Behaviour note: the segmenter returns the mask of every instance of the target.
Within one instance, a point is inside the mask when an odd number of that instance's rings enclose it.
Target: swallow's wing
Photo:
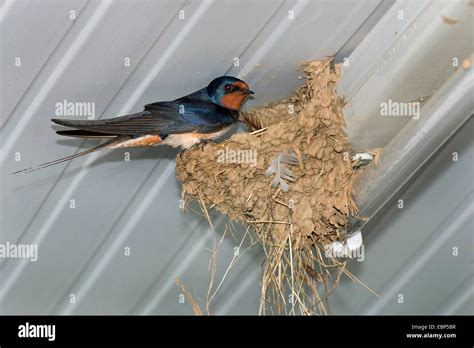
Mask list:
[[[73,120],[51,119],[54,123],[83,131],[85,135],[89,134],[114,135],[141,135],[150,134],[165,135],[175,133],[191,132],[196,131],[200,127],[175,118],[164,117],[160,115],[153,114],[145,110],[144,112],[110,119],[96,120]],[[63,131],[59,132],[63,135],[69,135]]]
[[[214,116],[216,110],[206,109],[206,103],[201,103],[194,101],[190,102],[181,100],[169,102],[160,102],[146,105],[144,111],[139,113],[108,119],[98,120],[73,120],[51,119],[54,123],[83,131],[81,134],[85,134],[91,136],[95,134],[104,135],[151,135],[155,134],[160,136],[180,133],[197,132],[210,133],[222,129],[226,124],[226,118],[222,123],[221,118]],[[65,131],[59,131],[59,134],[64,135],[80,136],[77,132]]]
[[[233,120],[226,114],[216,112],[211,104],[202,99],[185,97],[171,102],[162,102],[146,105],[144,112],[109,119],[97,120],[70,120],[52,119],[53,122],[74,129],[58,131],[60,135],[79,137],[89,137],[112,138],[107,141],[92,148],[76,154],[42,164],[36,167],[24,169],[14,173],[23,174],[64,162],[98,150],[105,147],[118,146],[131,142],[128,146],[144,146],[143,143],[139,145],[133,141],[139,141],[149,135],[159,135],[151,140],[153,144],[160,141],[165,135],[194,132],[205,133],[212,133],[220,130],[226,126],[227,120]]]

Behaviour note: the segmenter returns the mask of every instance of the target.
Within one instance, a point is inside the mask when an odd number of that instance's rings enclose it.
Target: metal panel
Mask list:
[[[380,104],[391,100],[397,102],[426,102],[462,64],[463,60],[469,58],[473,51],[472,34],[473,9],[469,1],[431,0],[408,1],[404,0],[395,3],[350,56],[343,68],[344,79],[339,86],[339,92],[347,97],[348,101],[345,110],[349,138],[356,148],[365,148],[384,147],[408,121],[410,117],[381,117]]]
[[[6,3],[2,8],[2,32],[16,33],[18,39],[5,50],[2,71],[8,71],[6,87],[15,83],[17,90],[8,90],[15,97],[4,107],[11,111],[1,133],[1,243],[39,243],[38,262],[14,259],[0,260],[1,313],[191,313],[190,307],[178,301],[179,290],[174,283],[173,277],[180,277],[198,298],[204,296],[209,281],[207,248],[212,245],[212,234],[206,221],[194,213],[182,213],[179,208],[179,188],[174,177],[174,150],[162,148],[107,151],[26,176],[11,176],[11,171],[78,151],[79,141],[58,139],[52,131],[49,120],[55,113],[55,104],[64,100],[95,103],[96,117],[109,117],[138,110],[146,103],[173,98],[190,92],[205,85],[211,78],[226,73],[243,76],[258,90],[258,103],[289,94],[299,83],[296,66],[303,60],[322,58],[339,52],[381,1],[251,1],[148,1],[110,0],[82,2],[39,2],[32,0]],[[255,313],[258,294],[258,278],[262,256],[256,248],[242,256],[229,273],[215,301],[213,312]],[[48,15],[58,15],[53,21],[43,20],[37,24],[35,36],[21,30],[22,18],[35,17],[34,8],[39,7]],[[228,237],[222,246],[218,274],[222,276],[234,254],[235,239]],[[34,64],[23,70],[13,70],[11,58],[19,55],[34,56],[38,52]],[[78,7],[77,18],[71,24],[69,10]],[[222,233],[226,219],[219,218],[218,233]],[[234,311],[227,299],[241,303]],[[250,72],[249,67],[261,63],[261,69]],[[241,291],[247,286],[252,286],[251,296]],[[124,152],[130,152],[131,162],[124,161]],[[131,256],[124,256],[124,247],[130,247]],[[80,147],[91,146],[90,141],[81,143]],[[238,66],[234,66],[236,56],[240,61]],[[263,81],[272,74],[276,78]],[[19,153],[22,161],[14,161]],[[235,235],[243,237],[242,229]],[[128,57],[131,65],[123,64]]]
[[[1,92],[0,127],[2,127],[17,104],[27,98],[24,94],[28,92],[36,77],[41,71],[47,61],[61,43],[64,37],[73,25],[76,17],[80,15],[86,3],[86,0],[72,0],[67,2],[55,0],[48,0],[44,2],[32,2],[19,0],[9,10],[3,9],[7,14],[1,22],[0,31],[2,38],[0,45],[1,59],[1,71],[3,83]],[[34,48],[24,43],[26,38],[30,43],[34,43]],[[28,23],[28,25],[16,25],[20,23]],[[47,25],[43,18],[48,18]]]
[[[474,101],[471,97],[474,93],[474,74],[471,70],[459,69],[451,77],[430,99],[421,109],[418,118],[411,119],[389,143],[383,150],[383,156],[376,166],[369,166],[357,180],[354,186],[354,199],[358,207],[360,216],[370,218],[388,201],[404,183],[408,181],[439,148],[469,119],[474,108]],[[349,227],[353,230],[360,230],[365,222],[359,218]]]
[[[409,70],[396,65],[396,55],[383,56],[394,47],[417,48],[421,43],[426,55],[452,59],[453,54],[463,58],[465,42],[473,37],[466,34],[466,14],[457,12],[466,2],[398,2],[391,9],[380,1],[296,1],[270,0],[218,1],[81,0],[60,1],[4,1],[0,10],[2,45],[2,91],[0,243],[39,243],[39,260],[0,259],[0,313],[5,314],[192,314],[189,304],[179,301],[181,292],[173,280],[178,276],[202,304],[209,282],[208,264],[214,236],[206,220],[197,214],[179,209],[180,190],[174,175],[174,150],[162,148],[107,151],[25,176],[9,175],[14,170],[71,153],[94,143],[56,138],[48,121],[55,112],[55,103],[65,100],[95,102],[97,117],[109,117],[138,110],[149,101],[169,99],[196,90],[218,75],[227,73],[244,77],[258,93],[251,106],[287,95],[301,83],[296,66],[304,60],[346,53],[377,21],[381,6],[389,12],[354,50],[342,84],[348,97],[354,96],[349,112],[349,130],[356,140],[365,139],[367,129],[381,131],[369,145],[388,143],[403,124],[370,123],[373,112],[368,113],[367,123],[362,123],[364,111],[379,105],[365,102],[375,96],[419,97],[420,80],[424,88],[438,89],[451,75],[453,69],[423,61],[418,51],[410,51],[403,63],[417,62]],[[418,176],[375,217],[365,230],[365,262],[350,264],[355,274],[383,296],[378,300],[360,286],[346,279],[330,299],[332,314],[391,313],[473,314],[472,162],[474,155],[472,119],[452,138]],[[245,252],[248,240],[241,245],[239,261],[225,273],[246,230],[236,224],[235,238],[228,231],[219,252],[216,283],[226,276],[210,310],[217,314],[256,314],[258,309],[260,268],[263,256],[258,247]],[[229,221],[215,211],[210,211],[219,239]],[[463,20],[452,26],[439,22],[439,10],[447,9],[444,15]],[[435,32],[442,41],[434,42],[415,35],[421,32]],[[413,73],[418,77],[408,90],[400,77]],[[396,22],[394,16],[401,7],[412,21]],[[14,67],[14,57],[22,57],[22,67]],[[402,210],[396,206],[400,197],[406,203]],[[70,10],[77,10],[77,18],[71,22]],[[460,154],[457,163],[452,161],[453,152]],[[398,294],[404,294],[404,303],[398,304]],[[438,22],[431,24],[428,16],[436,16]],[[15,154],[21,154],[21,161],[15,161]],[[449,38],[458,33],[458,42]],[[132,160],[124,161],[126,151]],[[130,58],[130,67],[123,63]]]

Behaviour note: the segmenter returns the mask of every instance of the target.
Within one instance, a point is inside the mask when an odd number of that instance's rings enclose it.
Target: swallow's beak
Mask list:
[[[250,95],[252,94],[256,94],[254,92],[250,90],[247,90],[242,93]]]

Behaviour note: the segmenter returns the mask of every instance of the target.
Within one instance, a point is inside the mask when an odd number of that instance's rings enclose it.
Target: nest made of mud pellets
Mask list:
[[[356,211],[352,197],[353,168],[351,162],[351,149],[344,130],[343,99],[335,94],[335,85],[340,75],[339,66],[334,66],[330,60],[306,62],[302,67],[307,81],[291,98],[242,113],[241,118],[256,131],[249,133],[240,133],[219,144],[208,144],[183,152],[177,156],[176,169],[185,196],[195,198],[227,215],[233,220],[242,222],[253,227],[266,252],[266,261],[262,284],[262,300],[260,312],[265,313],[268,304],[276,308],[276,312],[288,312],[284,297],[287,291],[294,295],[299,288],[300,313],[305,314],[314,314],[314,308],[319,306],[319,312],[324,313],[323,302],[317,291],[317,282],[322,281],[327,287],[327,264],[320,252],[331,242],[344,240],[348,216]],[[332,265],[343,265],[334,259]]]

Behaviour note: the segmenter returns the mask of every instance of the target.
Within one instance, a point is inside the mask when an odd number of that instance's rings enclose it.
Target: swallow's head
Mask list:
[[[254,93],[245,82],[237,78],[229,76],[223,76],[213,80],[208,86],[207,90],[212,102],[230,110],[240,110],[241,107],[247,96]]]

